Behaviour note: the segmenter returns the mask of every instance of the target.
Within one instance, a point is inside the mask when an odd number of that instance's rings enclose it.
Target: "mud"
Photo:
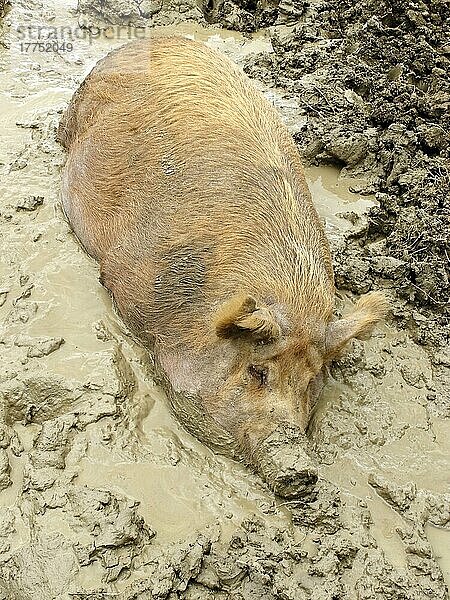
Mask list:
[[[125,0],[118,2],[112,0],[78,0],[78,11],[81,16],[83,26],[90,27],[107,27],[113,25],[131,25],[135,27],[148,27],[174,25],[185,22],[193,21],[204,25],[208,24],[243,32],[254,32],[261,28],[273,25],[278,19],[279,9],[277,0],[248,0],[243,2],[231,0]]]
[[[113,29],[114,37],[75,38],[73,51],[22,52],[23,26],[78,27],[76,5],[16,1],[3,22],[0,55],[2,98],[0,244],[0,598],[7,600],[143,600],[161,598],[253,600],[410,599],[446,599],[449,580],[450,514],[448,443],[450,432],[444,374],[450,364],[442,344],[443,307],[413,290],[412,265],[431,282],[441,273],[433,295],[441,302],[446,284],[439,267],[445,196],[443,162],[440,74],[425,74],[437,82],[433,98],[414,84],[422,103],[423,132],[435,150],[416,141],[418,116],[400,100],[391,97],[391,81],[408,92],[412,41],[399,36],[421,14],[440,49],[439,60],[446,60],[435,15],[441,5],[413,6],[408,20],[382,26],[394,29],[403,45],[401,74],[381,77],[382,63],[373,58],[361,69],[358,57],[383,39],[386,53],[394,36],[368,19],[369,44],[358,52],[367,5],[355,4],[333,37],[325,27],[338,17],[331,3],[284,3],[278,7],[276,27],[252,38],[183,22],[176,30],[209,41],[261,79],[258,84],[279,109],[305,157],[321,164],[307,169],[308,180],[334,248],[339,287],[338,309],[344,312],[353,295],[373,286],[388,288],[393,299],[394,317],[368,342],[355,342],[349,353],[333,366],[309,431],[320,476],[310,495],[299,501],[278,500],[247,468],[213,453],[183,430],[172,416],[163,393],[152,378],[151,358],[126,333],[98,279],[97,265],[83,253],[62,217],[59,201],[60,170],[65,156],[55,141],[56,123],[74,90],[101,55],[127,40],[128,30]],[[407,127],[403,134],[383,121],[372,121],[376,89],[384,109]],[[393,251],[405,252],[404,236],[417,225],[411,214],[419,215],[422,237],[404,258]],[[344,77],[353,69],[363,79],[356,91]],[[432,168],[433,183],[417,174]],[[438,222],[441,237],[435,237],[429,220]],[[417,61],[423,56],[418,31]],[[426,194],[412,191],[431,183]],[[340,175],[334,163],[347,166]],[[364,93],[368,80],[375,88]]]

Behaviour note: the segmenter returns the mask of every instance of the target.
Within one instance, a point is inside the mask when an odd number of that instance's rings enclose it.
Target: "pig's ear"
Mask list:
[[[226,302],[218,311],[214,320],[214,325],[217,336],[221,338],[236,338],[247,339],[250,341],[274,341],[280,337],[281,332],[279,326],[270,310],[266,307],[258,306],[255,298],[249,295],[237,295]]]
[[[388,311],[389,305],[387,298],[380,292],[371,292],[361,297],[357,303],[353,312],[342,319],[331,323],[328,327],[326,338],[326,350],[325,354],[327,359],[331,359],[336,356],[338,356],[345,346],[352,338],[363,339],[369,338],[376,324],[385,317]]]

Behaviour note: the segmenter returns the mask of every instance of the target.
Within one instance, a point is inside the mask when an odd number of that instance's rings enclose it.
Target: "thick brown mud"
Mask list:
[[[77,28],[79,18],[99,24],[95,5],[83,1],[77,14],[75,4],[16,2],[3,20],[0,52],[2,135],[1,139],[0,272],[0,596],[1,600],[218,599],[222,600],[445,599],[450,578],[449,406],[444,377],[450,363],[443,347],[443,308],[421,295],[404,292],[413,282],[395,261],[427,263],[435,277],[442,244],[427,224],[431,217],[441,219],[440,209],[433,210],[433,193],[418,195],[411,188],[419,169],[440,166],[444,146],[429,152],[404,133],[381,121],[370,134],[366,121],[360,132],[370,149],[356,162],[355,123],[362,123],[359,95],[369,103],[361,88],[351,94],[341,85],[336,36],[318,40],[320,26],[332,21],[332,3],[315,3],[315,11],[288,1],[276,8],[258,3],[260,21],[254,21],[255,7],[216,2],[182,12],[177,4],[140,3],[156,24],[199,19],[165,29],[201,38],[242,64],[280,111],[305,157],[321,164],[306,169],[311,190],[333,246],[339,287],[338,310],[345,311],[355,294],[376,286],[390,289],[395,314],[369,342],[355,342],[348,354],[333,366],[309,431],[320,476],[310,495],[300,501],[279,500],[244,466],[215,454],[183,430],[171,414],[164,395],[152,379],[151,358],[126,333],[98,279],[98,268],[79,247],[62,215],[59,202],[60,169],[66,157],[55,139],[57,123],[74,90],[101,56],[136,35],[136,30],[111,28],[109,37]],[[22,44],[35,41],[38,25],[48,33],[65,26],[75,32],[72,50],[28,51]],[[421,251],[398,259],[392,248],[404,248],[406,209],[423,214]],[[282,24],[248,39],[235,32],[203,27],[209,20],[247,31],[276,20]],[[128,23],[133,3],[103,3],[112,23]],[[340,37],[360,40],[358,13],[348,13],[352,31],[343,30]],[[389,161],[405,165],[406,171],[387,183]],[[442,201],[446,200],[444,171],[433,171]],[[405,105],[395,98],[385,102],[384,110],[396,108],[399,122]],[[438,105],[429,100],[437,128],[445,126]],[[441,303],[445,280],[442,273],[435,294]],[[341,174],[332,162],[338,157],[347,167]],[[316,60],[306,74],[305,52]],[[375,80],[381,100],[386,79]],[[346,102],[353,106],[359,120],[350,118]],[[391,214],[387,197],[399,204]],[[342,149],[345,139],[353,148],[346,154]],[[411,17],[429,9],[413,7]],[[371,21],[371,44],[378,39]]]

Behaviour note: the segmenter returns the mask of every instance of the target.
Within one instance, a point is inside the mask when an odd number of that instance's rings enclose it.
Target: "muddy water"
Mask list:
[[[341,413],[338,420],[331,425],[336,429],[331,439],[340,448],[330,466],[323,465],[322,474],[350,494],[364,499],[369,507],[373,521],[372,533],[392,564],[401,565],[406,561],[396,529],[402,524],[401,516],[395,514],[375,490],[366,484],[371,476],[385,478],[403,487],[413,481],[415,486],[439,494],[448,494],[450,482],[448,463],[448,441],[450,437],[450,423],[429,416],[426,409],[426,392],[424,381],[431,376],[426,354],[401,333],[386,325],[379,328],[378,334],[365,343],[365,366],[373,372],[383,370],[383,375],[373,388],[370,381],[356,382],[349,377],[349,383],[331,377],[320,400],[314,433],[320,446],[321,428],[330,418],[327,413],[338,397]],[[449,532],[435,528],[429,528],[429,540],[439,558],[445,577],[449,582],[448,554]],[[361,443],[361,437],[366,435],[368,426],[372,444],[368,447]]]
[[[0,562],[33,545],[29,536],[59,536],[83,545],[94,529],[87,517],[80,521],[80,509],[68,509],[83,490],[106,489],[124,501],[131,524],[140,516],[156,533],[152,543],[165,548],[170,542],[185,540],[196,531],[217,525],[226,541],[242,520],[255,514],[267,524],[291,530],[291,512],[269,494],[257,477],[236,463],[213,454],[183,430],[168,411],[163,393],[152,381],[146,353],[133,342],[114,313],[110,298],[98,281],[98,267],[81,250],[64,221],[59,206],[59,177],[64,155],[53,139],[59,116],[77,86],[99,58],[128,39],[75,40],[73,53],[21,53],[20,25],[76,26],[75,6],[57,2],[24,7],[18,4],[7,18],[10,28],[4,36],[10,48],[0,54],[2,98],[1,178],[2,182],[1,223],[0,289],[8,292],[0,309],[2,350],[0,377],[5,404],[1,416],[24,449],[8,448],[11,483],[0,492],[0,507],[16,524],[10,529],[2,526],[11,547],[0,547]],[[348,507],[355,499],[369,507],[372,522],[369,530],[390,563],[402,569],[408,563],[398,529],[422,514],[420,494],[442,495],[449,491],[447,444],[450,434],[449,422],[430,417],[426,408],[426,382],[432,376],[428,357],[402,333],[385,325],[369,343],[357,343],[351,354],[333,369],[316,414],[313,431],[317,453],[321,460],[321,475],[338,486]],[[352,211],[360,214],[375,200],[349,193],[350,180],[342,179],[333,168],[309,168],[307,174],[313,198],[335,244],[349,223],[341,214]],[[249,53],[270,49],[270,41],[263,33],[247,40],[235,33],[184,25],[174,28],[157,28],[168,33],[179,32],[206,41],[239,62]],[[106,568],[104,563],[80,559],[81,566],[58,575],[75,589],[98,590]],[[427,537],[448,582],[450,540],[444,517],[426,527]],[[300,118],[294,102],[275,89],[264,91],[279,109],[288,126],[295,129]],[[420,491],[408,507],[397,508],[387,498],[390,489],[412,484]],[[50,573],[46,575],[43,599],[62,597]],[[43,196],[43,204],[32,211],[15,208],[30,196]],[[38,356],[42,338],[65,341],[56,349]],[[341,308],[349,307],[350,299],[341,294],[339,301]],[[0,580],[10,578],[8,568],[1,567]],[[51,426],[47,441],[41,439],[44,426]],[[118,579],[113,591],[124,589],[126,583]],[[17,592],[16,598],[28,598],[25,592]],[[63,467],[56,459],[61,449]],[[133,501],[139,502],[134,515]]]

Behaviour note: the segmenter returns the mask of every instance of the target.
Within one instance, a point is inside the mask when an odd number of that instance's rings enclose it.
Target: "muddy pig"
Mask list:
[[[334,285],[329,245],[309,193],[296,147],[274,108],[231,61],[201,43],[179,37],[161,37],[132,43],[114,51],[98,63],[76,93],[61,122],[58,137],[69,153],[63,176],[62,196],[65,213],[82,245],[100,263],[101,281],[111,292],[119,313],[132,332],[154,353],[157,367],[178,417],[191,433],[218,451],[247,461],[279,495],[290,497],[303,493],[317,478],[317,471],[305,448],[305,432],[326,366],[353,337],[367,337],[386,310],[385,298],[375,291],[361,298],[350,316],[333,321]]]

